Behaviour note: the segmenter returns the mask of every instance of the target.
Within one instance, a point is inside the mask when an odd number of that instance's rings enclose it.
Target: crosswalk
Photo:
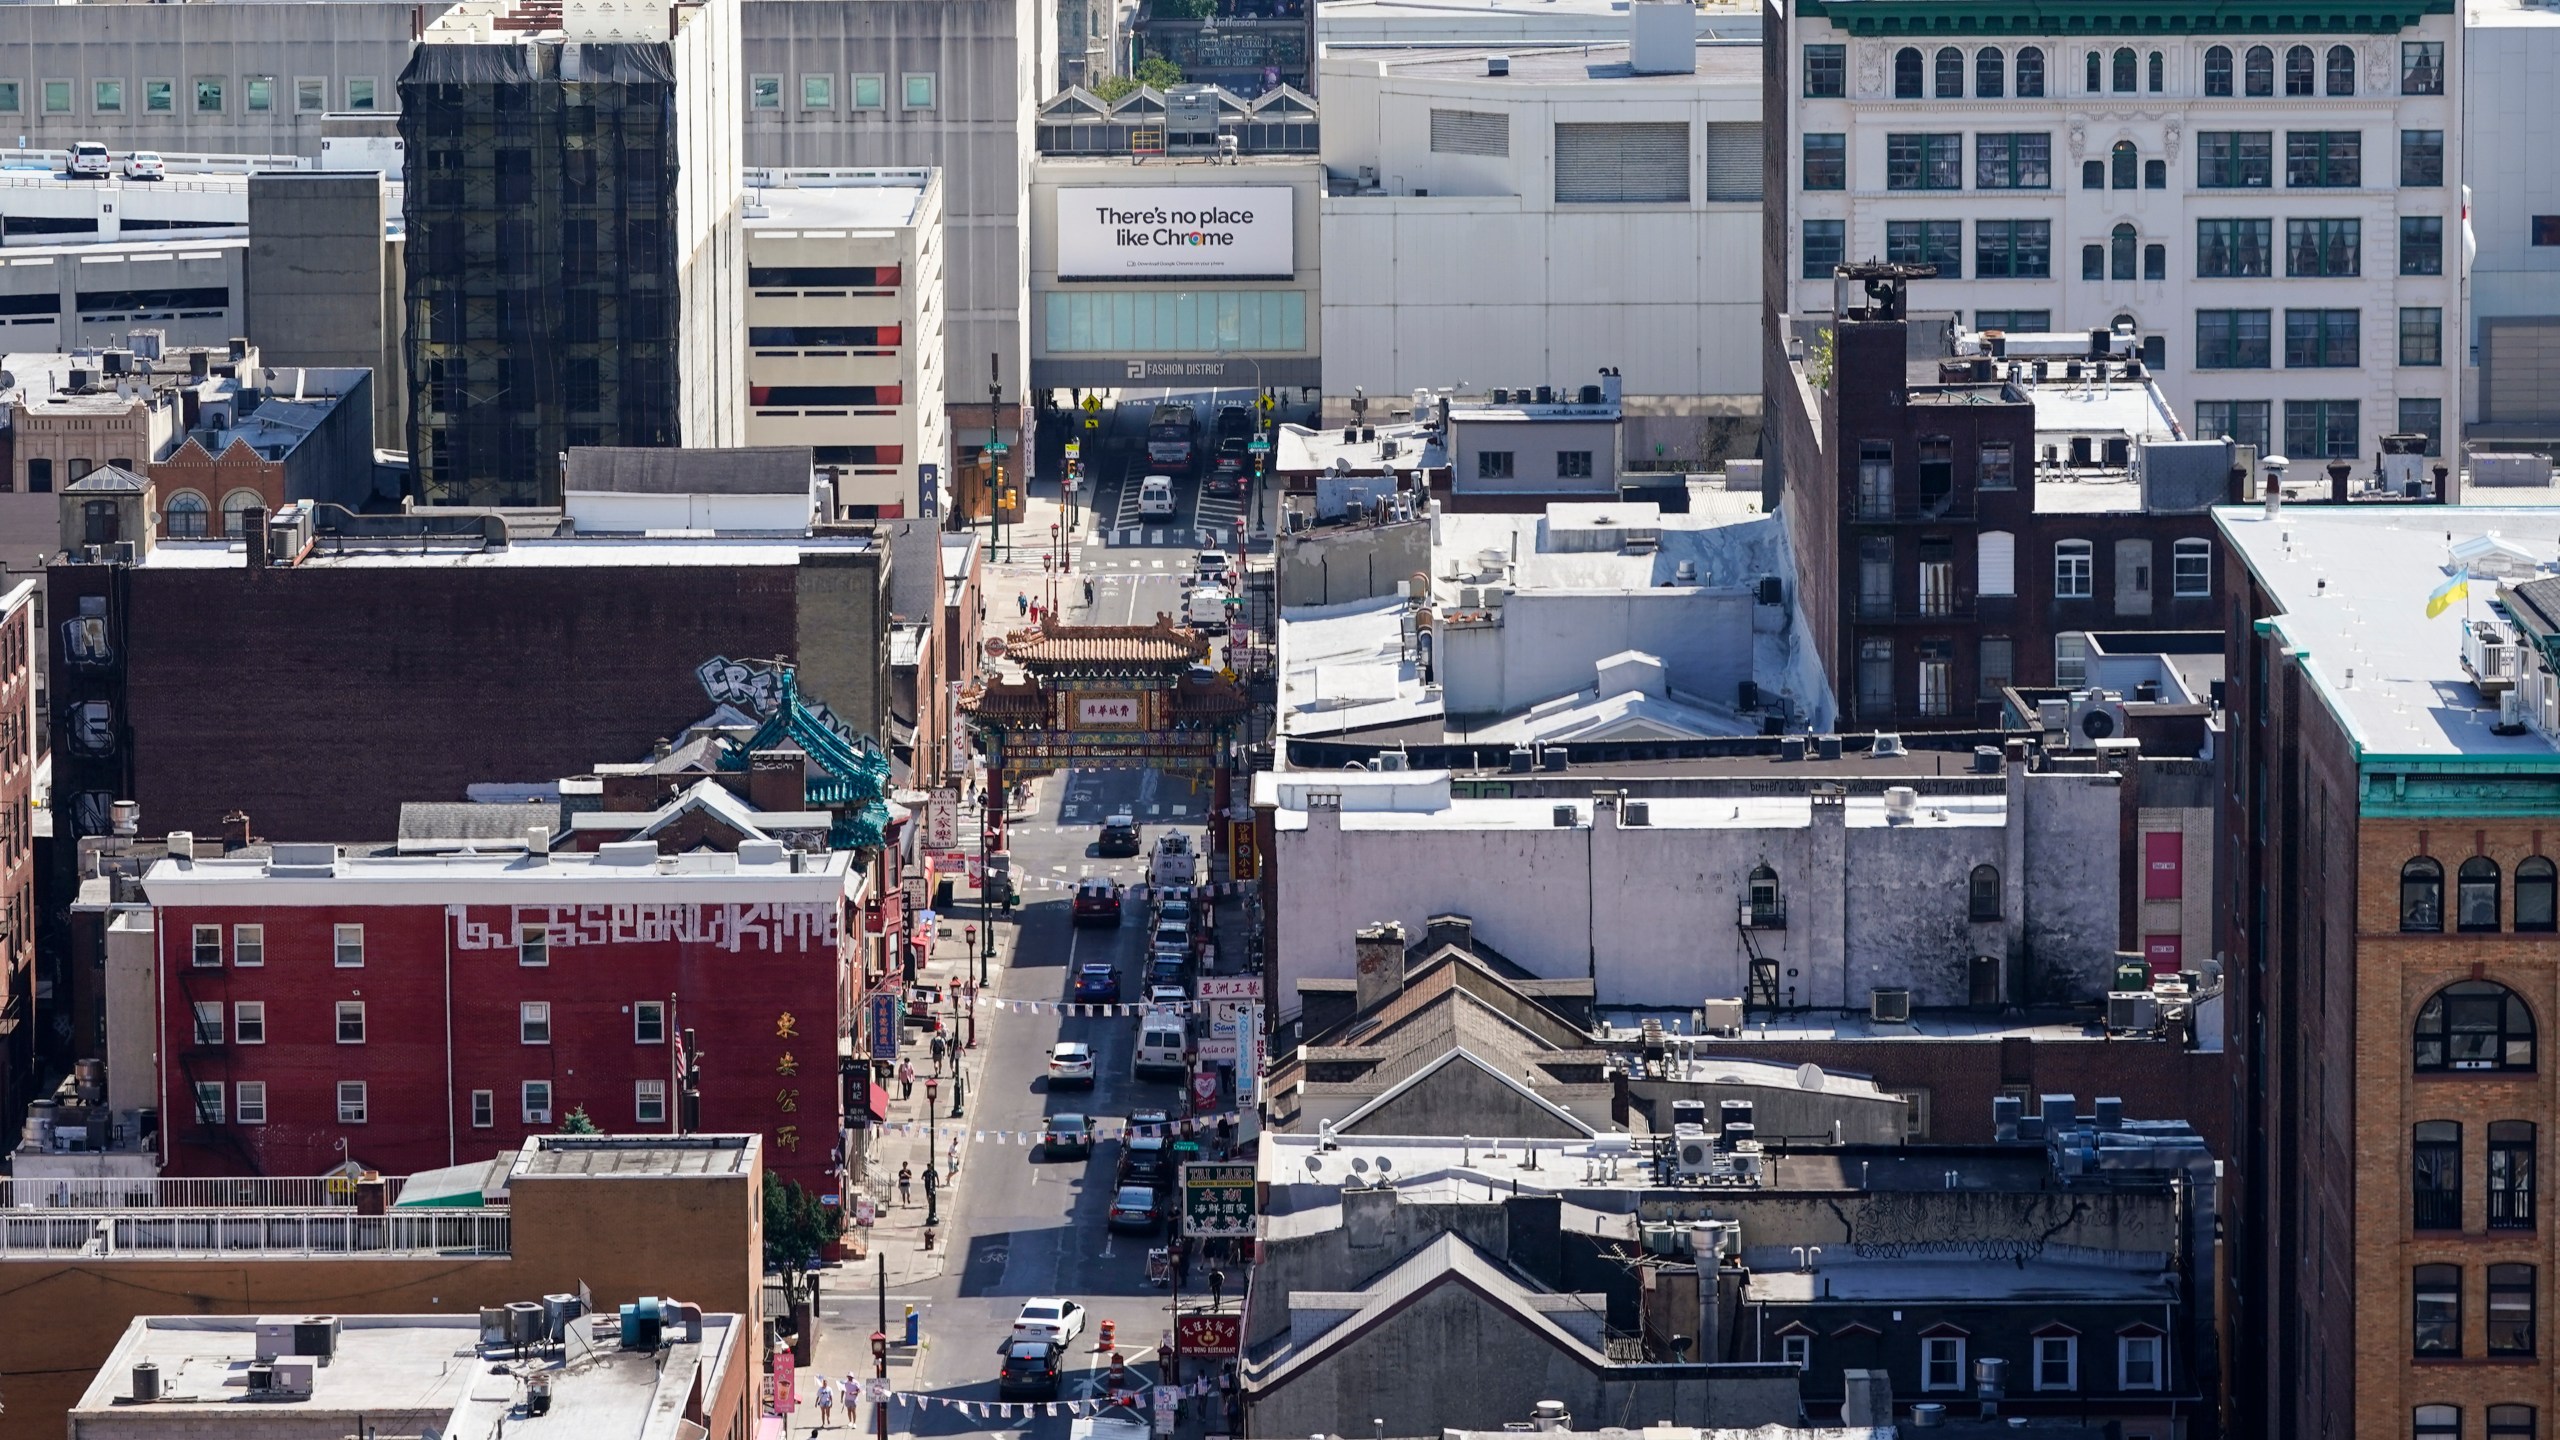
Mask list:
[[[1105,545],[1114,547],[1165,546],[1225,547],[1233,542],[1232,530],[1219,531],[1206,527],[1159,526],[1155,527],[1124,526],[1101,530],[1099,534]]]

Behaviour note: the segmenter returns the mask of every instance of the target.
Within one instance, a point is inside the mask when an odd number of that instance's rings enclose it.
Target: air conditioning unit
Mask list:
[[[1674,1165],[1680,1175],[1691,1177],[1708,1175],[1720,1167],[1713,1140],[1702,1125],[1675,1125],[1674,1142]]]
[[[1870,1013],[1872,1022],[1880,1024],[1909,1024],[1911,1017],[1911,991],[1906,988],[1875,988],[1870,992]]]
[[[2113,692],[2091,691],[2074,699],[2067,721],[2068,747],[2073,750],[2095,750],[2100,741],[2124,738],[2128,733],[2128,717],[2120,696]]]
[[[551,1112],[548,1108],[528,1109],[525,1113],[526,1124],[545,1125],[550,1124],[552,1119]]]
[[[2151,991],[2110,992],[2107,1003],[2107,1026],[2111,1033],[2147,1034],[2157,1026],[2157,999]]]
[[[1743,1022],[1743,1004],[1741,1000],[1729,998],[1711,998],[1703,1002],[1700,1014],[1701,1029],[1710,1034],[1731,1034],[1739,1031]]]
[[[1622,806],[1622,824],[1631,827],[1641,827],[1650,825],[1649,803],[1645,801],[1626,801]]]
[[[271,1378],[270,1394],[276,1399],[310,1399],[314,1393],[316,1361],[308,1357],[279,1358],[270,1366]]]

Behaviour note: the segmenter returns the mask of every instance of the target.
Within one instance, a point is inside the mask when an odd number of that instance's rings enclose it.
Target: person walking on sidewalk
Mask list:
[[[821,1375],[816,1394],[816,1402],[819,1412],[819,1429],[832,1428],[835,1395],[827,1378]]]
[[[898,1078],[902,1088],[901,1100],[911,1100],[915,1081],[915,1072],[910,1060],[901,1059],[898,1069]]]
[[[955,1179],[960,1168],[960,1159],[962,1147],[960,1136],[955,1133],[948,1143],[947,1150],[948,1154],[945,1174]]]
[[[1027,618],[1029,611],[1029,599],[1027,593],[1017,593],[1018,615]]]
[[[938,1076],[942,1071],[946,1046],[943,1035],[937,1030],[931,1037],[931,1055],[935,1072]]]
[[[901,1207],[908,1207],[912,1206],[912,1169],[910,1164],[902,1162],[897,1177]]]

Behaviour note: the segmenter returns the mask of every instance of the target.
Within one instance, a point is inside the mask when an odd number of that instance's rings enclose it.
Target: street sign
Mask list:
[[[1234,1357],[1240,1353],[1242,1312],[1184,1315],[1176,1322],[1179,1347],[1183,1355],[1210,1358]]]
[[[1248,443],[1247,450],[1252,453],[1267,453],[1272,448],[1268,440],[1260,437],[1256,437]]]
[[[1219,1080],[1215,1070],[1205,1066],[1194,1072],[1191,1081],[1193,1098],[1196,1109],[1204,1113],[1215,1108],[1218,1098]]]
[[[997,441],[991,441],[987,448],[988,453],[998,455],[1009,453],[1009,445],[999,439]]]
[[[1275,397],[1266,392],[1258,397],[1257,408],[1266,413],[1273,411],[1276,407]]]
[[[1183,1231],[1188,1236],[1248,1236],[1253,1233],[1255,1217],[1255,1165],[1251,1162],[1193,1162],[1182,1165]]]
[[[1262,998],[1262,981],[1260,976],[1203,976],[1197,982],[1198,998],[1205,1001],[1220,1000],[1258,1000]]]
[[[1064,445],[1064,453],[1066,457],[1071,459],[1079,457],[1081,452],[1080,441],[1073,439],[1068,439]]]
[[[1098,418],[1089,417],[1084,420],[1084,428],[1091,430],[1098,430],[1100,423]]]
[[[1097,395],[1087,395],[1082,402],[1082,407],[1087,414],[1098,414],[1103,407],[1103,403]]]
[[[1231,878],[1238,880],[1253,880],[1259,878],[1259,851],[1253,820],[1233,821],[1229,853]]]
[[[959,794],[956,788],[936,788],[928,800],[926,847],[930,851],[949,852],[958,849]]]
[[[898,1057],[902,1026],[899,1010],[899,996],[893,991],[874,992],[868,998],[869,1013],[870,1053],[875,1060],[894,1060]]]

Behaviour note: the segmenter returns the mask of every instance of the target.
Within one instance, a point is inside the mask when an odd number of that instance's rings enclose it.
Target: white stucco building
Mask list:
[[[1782,309],[1801,317],[1834,313],[1833,263],[1873,259],[1937,263],[1941,276],[1913,284],[1914,311],[1956,310],[1976,329],[2077,330],[2128,322],[2159,341],[2146,353],[2175,409],[2197,429],[2305,460],[2372,460],[2385,433],[2426,432],[2445,453],[2460,418],[2464,26],[2448,4],[2308,13],[2253,0],[2192,16],[2136,1],[2074,11],[2069,34],[1977,0],[1796,0],[1767,30],[1785,49],[1767,113],[1784,134],[1785,193],[1771,230],[1784,240]]]
[[[1330,50],[1321,63],[1322,153],[1331,192],[1322,200],[1324,392],[1330,414],[1343,414],[1356,388],[1375,398],[1430,387],[1581,383],[1604,367],[1623,375],[1629,460],[1660,458],[1698,468],[1729,450],[1758,408],[1757,307],[1762,156],[1758,46],[1691,39],[1696,17],[1680,13],[1680,43],[1654,50],[1622,44],[1546,48]]]
[[[832,479],[840,517],[887,519],[945,514],[950,476],[945,385],[943,185],[937,169],[757,172],[742,209],[746,252],[746,443],[751,446],[807,445],[818,472]]]
[[[2560,10],[2519,0],[2470,0],[2463,80],[2466,126],[2463,157],[2470,209],[2467,240],[2476,248],[2469,275],[2471,327],[2465,417],[2479,428],[2473,440],[2484,448],[2560,437],[2560,165],[2553,162],[2550,138],[2560,126]]]

